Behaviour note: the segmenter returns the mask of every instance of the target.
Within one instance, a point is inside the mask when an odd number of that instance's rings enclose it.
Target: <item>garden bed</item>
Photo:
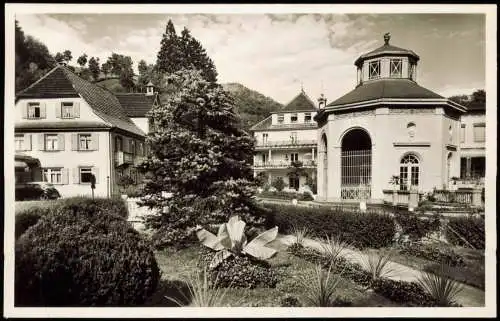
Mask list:
[[[280,307],[284,298],[289,297],[294,297],[300,300],[305,291],[297,280],[304,275],[312,275],[315,265],[310,262],[287,253],[287,246],[277,240],[267,245],[279,251],[269,262],[279,275],[279,280],[275,288],[269,288],[259,287],[252,289],[237,288],[229,289],[226,294],[227,306],[252,307]],[[180,298],[178,287],[183,283],[181,281],[183,274],[196,271],[201,246],[197,245],[178,251],[166,250],[156,253],[157,262],[162,272],[162,280],[157,291],[145,306],[178,306],[164,297],[165,295]],[[336,293],[343,300],[352,303],[338,306],[379,307],[397,307],[401,305],[391,301],[358,285],[350,280],[342,278]]]

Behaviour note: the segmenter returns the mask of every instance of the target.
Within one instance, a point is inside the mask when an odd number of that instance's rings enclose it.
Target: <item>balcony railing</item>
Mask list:
[[[119,151],[115,153],[115,161],[117,166],[119,166],[125,164],[134,164],[134,156],[132,153],[122,152],[124,151]]]
[[[255,168],[287,168],[292,166],[292,162],[290,161],[271,161],[267,162],[255,162],[254,165]],[[306,168],[312,167],[316,167],[316,162],[314,161],[302,161],[303,168],[304,167],[308,167]]]
[[[312,121],[311,122],[293,123],[284,123],[272,124],[271,127],[274,128],[317,128],[317,123]]]
[[[282,141],[274,141],[258,142],[256,146],[257,147],[297,147],[301,146],[302,147],[309,146],[313,147],[317,145],[316,140],[286,140]]]

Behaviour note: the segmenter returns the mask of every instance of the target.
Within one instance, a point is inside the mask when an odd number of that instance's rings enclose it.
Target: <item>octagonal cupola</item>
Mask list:
[[[397,47],[390,44],[390,33],[386,33],[384,36],[384,45],[360,56],[354,63],[357,68],[357,85],[381,79],[408,79],[416,82],[416,68],[419,57],[416,53],[410,50]]]

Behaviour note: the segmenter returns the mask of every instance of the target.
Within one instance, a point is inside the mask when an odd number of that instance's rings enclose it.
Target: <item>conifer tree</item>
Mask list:
[[[183,54],[182,49],[180,45],[179,39],[176,33],[175,28],[171,20],[169,20],[167,24],[165,33],[163,35],[161,42],[161,47],[158,53],[156,66],[157,66],[159,72],[164,73],[173,73],[181,69],[183,65]]]
[[[232,99],[228,93],[224,91],[221,85],[205,80],[199,70],[182,70],[168,76],[161,86],[161,106],[153,107],[150,114],[154,124],[154,131],[148,135],[147,142],[151,150],[149,157],[140,167],[142,171],[149,174],[143,193],[142,204],[159,210],[161,215],[147,217],[146,224],[156,230],[155,239],[157,246],[170,245],[180,246],[193,237],[197,225],[205,226],[225,222],[231,215],[238,215],[250,226],[260,226],[263,222],[262,213],[253,197],[256,187],[251,166],[255,139],[238,128],[239,117],[235,114]],[[172,193],[171,197],[164,192]]]
[[[182,32],[179,40],[184,53],[186,58],[185,67],[197,69],[202,71],[203,78],[210,82],[217,82],[217,72],[215,66],[213,62],[207,54],[206,51],[198,40],[192,36],[187,28],[184,28]]]

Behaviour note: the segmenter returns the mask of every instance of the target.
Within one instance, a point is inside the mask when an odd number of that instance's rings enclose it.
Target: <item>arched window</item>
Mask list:
[[[401,159],[400,166],[400,190],[409,190],[418,187],[419,183],[419,173],[420,175],[419,166],[419,159],[413,154],[407,154]]]

